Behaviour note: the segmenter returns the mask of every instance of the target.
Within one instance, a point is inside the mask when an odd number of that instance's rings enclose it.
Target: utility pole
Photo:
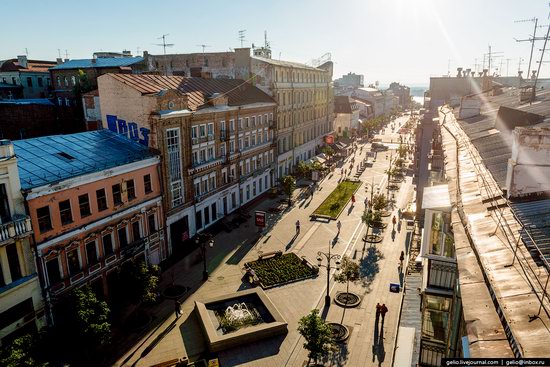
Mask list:
[[[546,50],[547,41],[550,34],[550,25],[549,23],[547,30],[543,47],[541,54],[541,56],[537,70],[537,74],[536,75],[534,84],[533,89],[536,90],[536,86],[538,79],[540,71],[541,66],[543,62],[544,55]]]
[[[533,38],[531,38],[523,40],[517,40],[516,38],[516,42],[523,42],[527,41],[531,42],[531,47],[527,77],[529,77],[533,53],[534,46],[536,35],[536,31],[538,27],[538,18],[534,17],[536,18],[520,20],[516,20],[515,23],[530,22],[534,22],[534,25]]]

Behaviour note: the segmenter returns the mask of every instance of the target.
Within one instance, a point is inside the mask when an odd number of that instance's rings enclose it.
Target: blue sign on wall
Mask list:
[[[143,145],[148,146],[150,129],[144,127],[140,127],[134,122],[127,122],[124,120],[118,119],[116,115],[106,115],[108,129],[116,133],[122,134],[134,141],[138,142]]]

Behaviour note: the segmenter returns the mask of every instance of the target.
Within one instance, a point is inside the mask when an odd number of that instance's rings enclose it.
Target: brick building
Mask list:
[[[169,247],[173,252],[188,253],[195,244],[189,240],[196,232],[207,228],[227,214],[267,191],[274,183],[273,163],[275,159],[273,131],[276,103],[271,97],[242,80],[226,79],[187,78],[175,76],[140,75],[130,74],[113,74],[100,77],[98,81],[102,115],[109,129],[125,135],[134,140],[159,150],[162,157],[162,177]]]
[[[121,287],[118,281],[119,270],[130,259],[142,259],[149,264],[156,264],[166,257],[161,189],[158,173],[160,158],[145,147],[107,130],[75,134],[54,136],[16,141],[14,145],[18,160],[20,181],[32,224],[39,275],[44,289],[46,304],[54,308],[71,289],[88,284],[101,296],[113,297]]]
[[[143,62],[133,67],[137,72],[150,73],[156,73],[160,75],[170,75],[193,77],[235,79],[235,52],[229,52],[196,53],[186,54],[151,55],[146,50],[143,54]]]

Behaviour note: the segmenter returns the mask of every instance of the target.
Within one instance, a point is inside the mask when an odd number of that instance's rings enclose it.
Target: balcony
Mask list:
[[[121,258],[134,256],[145,249],[145,238],[143,238],[132,242],[129,244],[123,247],[120,251],[120,256]]]
[[[430,258],[428,260],[428,273],[427,286],[430,287],[445,290],[453,290],[456,284],[457,267],[455,262],[434,260]]]
[[[220,165],[224,159],[225,158],[218,157],[217,158],[213,158],[205,161],[197,162],[193,163],[191,168],[188,170],[189,175],[192,175],[204,170],[209,169],[217,165]]]
[[[6,241],[31,234],[32,230],[30,221],[30,217],[26,215],[16,214],[12,216],[11,221],[6,223],[0,224],[0,243],[6,242]]]

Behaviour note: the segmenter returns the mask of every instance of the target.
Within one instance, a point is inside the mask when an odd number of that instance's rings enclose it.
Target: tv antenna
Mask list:
[[[29,48],[25,48],[25,53],[28,58],[29,53],[28,50],[28,49]]]
[[[202,47],[202,52],[204,55],[205,51],[205,48],[210,47],[211,47],[210,45],[200,44],[201,45],[197,45],[197,47]]]
[[[488,51],[490,51],[486,54],[484,54],[484,65],[485,63],[485,56],[487,56],[488,64],[488,75],[491,75],[491,62],[496,58],[503,57],[503,52],[498,52],[492,51],[492,49],[491,45],[488,45]]]
[[[521,40],[516,39],[515,38],[516,42],[530,42],[531,44],[531,48],[529,60],[527,76],[529,76],[532,62],[532,58],[533,54],[535,40],[539,40],[543,38],[539,38],[537,39],[536,34],[537,28],[544,27],[542,26],[538,26],[538,18],[535,17],[530,19],[516,20],[515,23],[534,22],[533,36],[527,39],[519,39]]]
[[[247,40],[245,40],[245,36],[246,30],[239,30],[238,32],[239,36],[238,37],[240,41],[241,45],[241,49],[243,47],[243,43]]]
[[[69,55],[67,49],[65,49],[65,59],[68,59],[69,57]]]
[[[136,51],[136,56],[139,56],[140,52],[140,48],[141,47],[137,46]]]
[[[166,43],[166,37],[170,34],[163,34],[162,36],[157,38],[158,39],[162,39],[162,44],[154,44],[157,46],[163,46],[164,55],[166,55],[166,48],[168,47],[172,47],[175,45],[172,43]]]

